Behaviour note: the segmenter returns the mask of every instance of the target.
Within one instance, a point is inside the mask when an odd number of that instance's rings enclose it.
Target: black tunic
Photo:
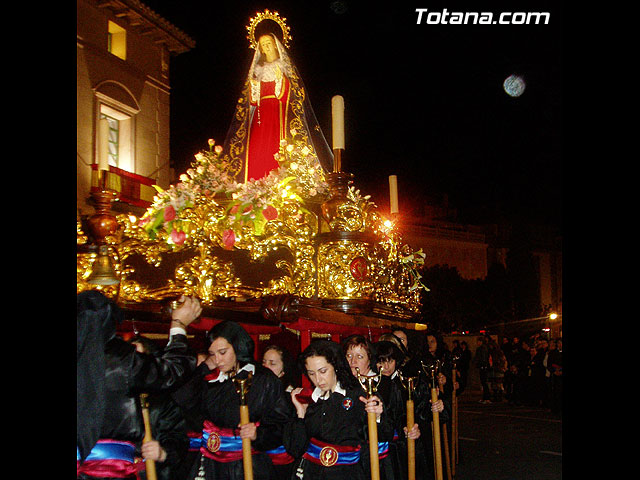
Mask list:
[[[408,393],[401,383],[400,377],[396,376],[391,380],[396,386],[396,390],[401,397],[401,401],[400,414],[396,416],[398,437],[396,441],[392,443],[393,450],[390,451],[390,456],[395,453],[395,457],[392,457],[394,470],[395,478],[399,478],[406,479],[408,475],[408,452],[407,439],[404,434],[404,428],[407,424],[407,407]],[[430,431],[425,432],[421,427],[421,437],[414,442],[415,454],[415,469],[416,479],[421,480],[425,480],[431,474],[426,462],[427,457],[424,449],[422,437],[425,435],[431,435]],[[412,396],[414,403],[414,421],[420,425],[418,419],[415,415],[415,400]]]
[[[252,442],[252,448],[260,452],[252,454],[254,479],[258,480],[262,479],[267,480],[276,479],[274,468],[267,454],[263,452],[277,448],[283,444],[283,432],[285,424],[293,417],[294,413],[279,379],[269,370],[259,365],[255,365],[255,370],[247,398],[250,422],[259,423],[256,440]],[[228,379],[221,382],[204,382],[200,389],[199,400],[199,407],[205,419],[222,428],[237,429],[240,422],[240,397],[232,380]],[[244,476],[242,459],[224,463],[201,455],[193,467],[189,478],[195,478],[200,468],[204,469],[204,477],[208,480],[243,480]],[[247,378],[248,372],[242,371],[237,374],[237,378]]]
[[[361,455],[363,450],[368,449],[367,430],[367,413],[364,408],[364,404],[359,400],[360,396],[367,397],[363,389],[347,389],[344,395],[338,392],[334,392],[325,400],[319,399],[308,406],[304,419],[296,418],[288,424],[285,430],[285,447],[297,457],[301,457],[307,449],[311,438],[335,445],[356,447],[361,446]],[[362,461],[352,465],[335,465],[328,467],[314,463],[303,458],[299,462],[299,468],[303,473],[303,479],[309,480],[336,479],[363,480],[368,478],[362,466]],[[392,433],[392,425],[383,415],[378,426],[378,438],[388,438]]]
[[[160,356],[155,356],[136,352],[135,347],[119,337],[114,337],[105,345],[105,399],[104,418],[101,425],[100,438],[128,441],[135,445],[139,456],[141,442],[144,436],[144,425],[141,414],[139,392],[153,393],[168,390],[177,386],[195,367],[195,358],[189,350],[185,335],[177,334],[172,337]],[[79,478],[94,478],[82,473]]]
[[[402,395],[396,383],[388,376],[383,375],[380,381],[376,395],[381,399],[383,403],[385,416],[393,428],[386,428],[378,437],[378,442],[388,442],[389,446],[389,451],[385,457],[379,459],[380,475],[380,480],[400,480],[400,469],[398,461],[398,454],[395,441],[393,440],[395,433],[403,435],[403,419],[404,417],[406,426],[406,413],[403,417],[403,413],[405,409],[402,402]],[[368,446],[363,450],[362,461],[363,467],[367,476],[370,477],[370,456]]]

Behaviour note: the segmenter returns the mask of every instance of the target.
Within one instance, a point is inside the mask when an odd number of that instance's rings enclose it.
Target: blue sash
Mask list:
[[[357,463],[360,458],[360,446],[356,447],[333,445],[320,442],[315,439],[311,439],[309,446],[303,457],[313,462],[324,466],[343,465],[351,465]]]
[[[132,443],[128,442],[112,440],[99,440],[84,461],[103,460],[120,460],[134,463],[135,459],[135,447]],[[77,461],[80,461],[80,453],[77,447]]]

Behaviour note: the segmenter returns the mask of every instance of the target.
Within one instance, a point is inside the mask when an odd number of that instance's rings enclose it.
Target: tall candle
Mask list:
[[[109,170],[109,163],[108,156],[109,152],[108,148],[108,140],[109,130],[108,121],[104,118],[100,120],[99,124],[98,137],[98,170]]]
[[[390,205],[390,214],[399,213],[398,206],[397,183],[397,175],[390,175],[389,178]]]
[[[337,95],[332,97],[332,123],[333,145],[333,149],[345,149],[344,124],[344,101],[343,96]]]

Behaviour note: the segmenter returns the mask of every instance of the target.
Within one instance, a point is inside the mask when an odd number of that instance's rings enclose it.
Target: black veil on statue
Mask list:
[[[285,139],[288,143],[293,143],[292,130],[296,132],[296,140],[300,138],[312,149],[325,173],[333,170],[334,155],[320,127],[307,94],[303,81],[283,42],[283,35],[288,35],[288,29],[276,12],[274,17],[261,19],[259,13],[257,22],[252,19],[253,24],[249,36],[255,50],[243,87],[241,95],[237,102],[233,117],[224,143],[223,158],[232,165],[236,178],[244,178],[244,173],[248,148],[249,133],[252,117],[255,107],[251,105],[251,80],[261,60],[261,54],[256,40],[263,34],[271,34],[275,40],[283,69],[290,83],[290,97],[288,109],[287,121],[284,129]],[[277,21],[270,21],[275,17]]]

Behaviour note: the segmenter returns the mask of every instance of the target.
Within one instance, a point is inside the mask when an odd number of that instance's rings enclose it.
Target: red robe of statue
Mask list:
[[[255,180],[265,177],[273,170],[280,166],[274,158],[274,154],[278,153],[280,140],[285,138],[285,130],[289,96],[289,80],[283,75],[281,92],[277,96],[275,90],[276,81],[261,82],[260,89],[260,105],[252,101],[252,105],[256,106],[250,126],[247,155],[247,160],[245,166],[245,182],[249,180]]]

